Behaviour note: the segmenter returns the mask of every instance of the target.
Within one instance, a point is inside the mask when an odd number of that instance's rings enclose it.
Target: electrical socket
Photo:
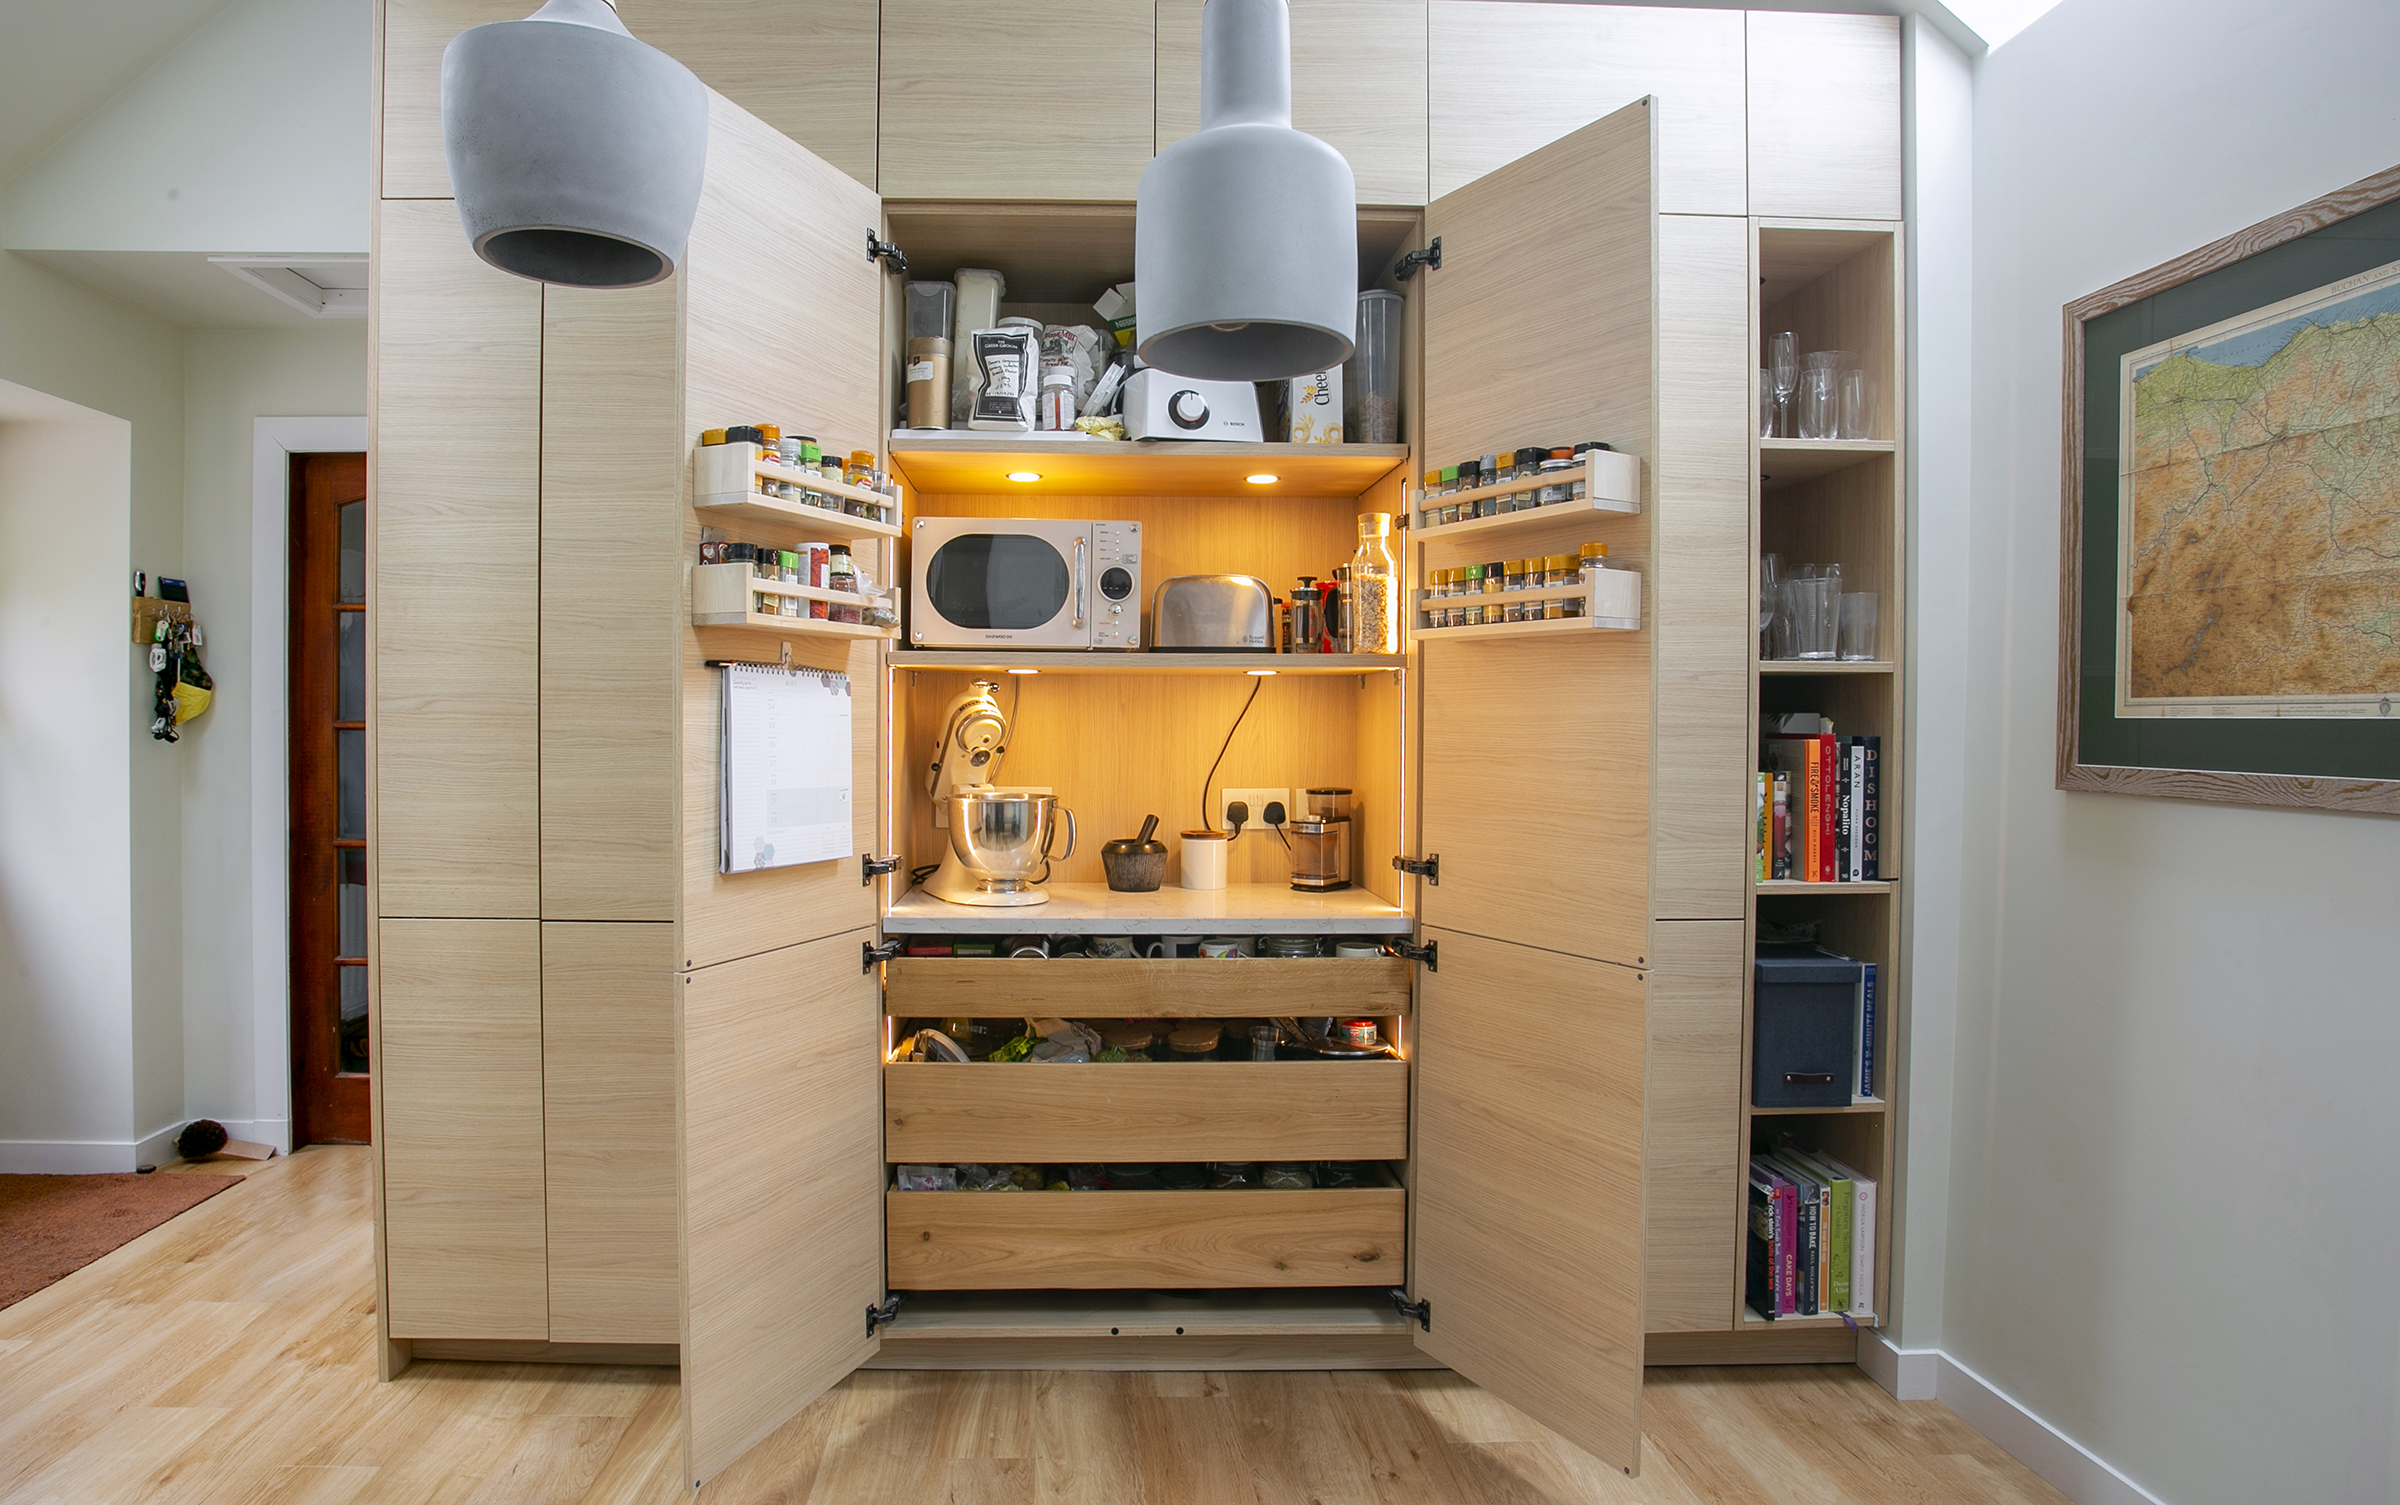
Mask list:
[[[1216,820],[1220,829],[1230,830],[1232,825],[1228,807],[1236,801],[1247,803],[1248,813],[1244,828],[1264,827],[1265,806],[1270,802],[1282,802],[1287,808],[1287,817],[1292,804],[1292,790],[1283,788],[1226,788],[1219,792],[1216,804]]]

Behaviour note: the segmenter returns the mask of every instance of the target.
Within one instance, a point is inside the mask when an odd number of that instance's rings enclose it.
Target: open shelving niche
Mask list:
[[[1740,1281],[1748,1250],[1738,1260],[1733,1307],[1744,1333],[1878,1326],[1888,1311],[1899,1100],[1892,1048],[1905,999],[1900,984],[1900,915],[1906,892],[1897,871],[1905,813],[1902,746],[1905,655],[1903,444],[1899,439],[1817,440],[1753,437],[1753,600],[1756,596],[1755,558],[1772,551],[1789,563],[1839,561],[1846,590],[1873,590],[1879,597],[1877,657],[1867,662],[1762,660],[1752,648],[1753,746],[1760,716],[1809,709],[1831,717],[1837,734],[1881,737],[1880,873],[1877,881],[1828,883],[1751,879],[1750,922],[1753,941],[1759,920],[1816,921],[1822,945],[1877,965],[1877,1097],[1823,1109],[1763,1109],[1750,1105],[1752,978],[1747,968],[1744,987],[1742,1142],[1749,1152],[1785,1132],[1878,1180],[1874,1315],[1852,1318],[1836,1313],[1766,1319],[1748,1306]],[[1778,331],[1794,330],[1801,350],[1842,349],[1855,353],[1877,384],[1876,433],[1905,433],[1899,226],[1765,221],[1753,221],[1755,366],[1764,366],[1767,341]],[[1740,1248],[1747,1220],[1745,1177],[1732,1235]]]

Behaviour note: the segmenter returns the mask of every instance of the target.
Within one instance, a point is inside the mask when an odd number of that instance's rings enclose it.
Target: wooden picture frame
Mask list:
[[[2400,776],[2358,776],[2357,763],[2391,763],[2400,747],[2400,716],[2335,720],[2197,718],[2149,734],[2153,745],[2215,738],[2223,748],[2242,738],[2279,749],[2267,756],[2220,756],[2217,766],[2172,766],[2168,761],[2087,761],[2087,728],[2105,708],[2109,727],[2124,727],[2111,697],[2116,681],[2116,473],[2105,477],[2106,518],[2087,517],[2087,503],[2100,480],[2086,468],[2097,441],[2113,454],[2122,441],[2112,415],[2106,433],[2088,432],[2094,388],[2088,376],[2092,323],[2166,295],[2184,307],[2152,304],[2171,335],[2200,327],[2170,322],[2205,304],[2210,278],[2260,286],[2253,259],[2275,251],[2293,268],[2284,278],[2322,275],[2287,248],[2332,228],[2342,255],[2400,260],[2400,166],[2395,166],[2064,306],[2060,612],[2056,787],[2065,790],[2146,795],[2252,805],[2321,808],[2360,813],[2400,814]],[[2225,762],[2288,762],[2311,735],[2344,738],[2343,771],[2278,771],[2222,766]],[[2091,618],[2097,597],[2086,548],[2099,545],[2101,529],[2113,563],[2107,582],[2109,612],[2104,638]],[[2086,664],[2086,648],[2106,644],[2107,674],[2099,678]],[[2086,703],[2087,679],[2099,684],[2104,707]],[[2365,231],[2357,217],[2388,209]]]

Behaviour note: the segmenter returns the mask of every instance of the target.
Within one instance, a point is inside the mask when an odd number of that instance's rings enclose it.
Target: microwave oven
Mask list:
[[[1141,648],[1141,524],[1127,521],[928,517],[913,521],[909,637],[911,646],[930,649],[1004,647],[1016,649],[1133,650]]]

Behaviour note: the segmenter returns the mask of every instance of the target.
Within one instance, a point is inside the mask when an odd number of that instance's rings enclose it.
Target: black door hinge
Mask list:
[[[1398,856],[1392,857],[1392,865],[1397,870],[1424,878],[1430,885],[1439,886],[1439,854],[1429,854],[1427,858],[1420,860]]]
[[[1441,237],[1435,236],[1427,248],[1406,253],[1394,266],[1393,273],[1396,279],[1404,282],[1410,280],[1420,268],[1439,269],[1443,266],[1441,243]]]
[[[870,228],[867,232],[867,256],[870,261],[880,260],[886,262],[890,272],[905,275],[909,270],[909,265],[904,253],[894,244],[883,240]]]
[[[895,1322],[901,1302],[901,1295],[892,1292],[881,1305],[869,1305],[865,1310],[866,1336],[871,1339],[875,1337],[878,1327]]]
[[[1405,1318],[1415,1320],[1423,1331],[1430,1332],[1430,1300],[1410,1301],[1405,1290],[1400,1288],[1392,1288],[1388,1293],[1396,1311]]]
[[[899,958],[904,952],[904,943],[897,940],[888,940],[880,944],[862,941],[862,974],[871,973],[877,964]]]
[[[1419,944],[1402,939],[1395,938],[1391,943],[1395,953],[1402,958],[1423,963],[1429,971],[1438,971],[1438,942],[1430,940]]]
[[[876,877],[892,874],[898,870],[900,860],[896,857],[875,857],[861,854],[862,886],[870,886]]]

